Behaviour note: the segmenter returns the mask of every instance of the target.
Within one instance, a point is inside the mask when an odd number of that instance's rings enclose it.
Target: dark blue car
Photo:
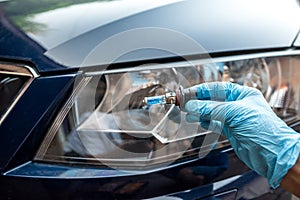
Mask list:
[[[300,12],[299,1],[293,0],[264,1],[254,0],[239,1],[235,0],[220,1],[214,0],[119,0],[115,1],[87,0],[9,0],[0,3],[0,199],[189,199],[290,199],[292,195],[280,188],[273,190],[264,178],[252,171],[239,160],[225,137],[200,127],[199,123],[190,123],[185,120],[184,106],[169,102],[167,94],[173,94],[181,88],[186,88],[200,83],[216,81],[228,81],[257,88],[261,91],[276,114],[295,130],[300,130],[300,35]]]

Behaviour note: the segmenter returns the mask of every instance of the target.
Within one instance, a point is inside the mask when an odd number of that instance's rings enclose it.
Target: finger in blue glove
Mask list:
[[[282,179],[287,172],[296,162],[300,152],[300,134],[289,127],[281,119],[277,117],[268,104],[261,93],[256,89],[231,83],[221,83],[207,83],[196,86],[197,90],[197,96],[199,100],[192,100],[186,103],[185,108],[187,112],[187,121],[194,122],[200,122],[202,126],[206,126],[209,130],[225,134],[226,135],[239,158],[245,162],[247,166],[268,179],[271,186],[275,188],[279,185]]]

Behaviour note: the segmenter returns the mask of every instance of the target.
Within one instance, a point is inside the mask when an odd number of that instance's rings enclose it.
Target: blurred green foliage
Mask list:
[[[58,8],[64,7],[76,4],[92,2],[98,1],[96,0],[10,0],[7,5],[8,6],[5,6],[7,14],[11,15],[9,16],[27,15],[44,12]]]
[[[38,24],[31,21],[30,18],[31,17],[35,14],[40,13],[59,8],[66,7],[72,5],[83,3],[94,2],[98,0],[11,0],[6,3],[5,7],[5,11],[7,15],[17,26],[21,27],[24,31],[29,32],[33,32],[42,29],[44,25],[42,24]],[[110,0],[105,0],[108,1]]]

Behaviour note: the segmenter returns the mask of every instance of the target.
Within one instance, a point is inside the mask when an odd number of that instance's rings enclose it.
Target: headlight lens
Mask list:
[[[235,61],[226,63],[231,70],[231,77],[233,81],[243,85],[254,87],[260,90],[264,95],[266,99],[277,115],[287,122],[289,122],[296,119],[298,115],[299,109],[299,97],[300,85],[299,80],[300,76],[299,71],[300,73],[300,60],[299,56],[283,56],[281,57],[274,57],[251,59]]]
[[[258,58],[239,60],[226,60],[209,64],[199,62],[192,66],[188,64],[176,65],[152,65],[116,71],[109,71],[102,73],[95,72],[89,73],[77,86],[73,95],[62,110],[49,131],[35,158],[37,160],[56,162],[104,165],[126,169],[150,169],[171,163],[180,158],[185,158],[191,156],[205,156],[211,149],[216,149],[228,144],[224,137],[201,128],[198,123],[186,123],[185,114],[175,105],[153,105],[148,107],[143,104],[144,97],[164,94],[166,92],[175,91],[180,86],[187,87],[205,82],[226,80],[257,88],[261,90],[279,116],[286,120],[296,119],[299,108],[299,89],[298,77],[300,60],[298,56],[286,56],[281,57]]]

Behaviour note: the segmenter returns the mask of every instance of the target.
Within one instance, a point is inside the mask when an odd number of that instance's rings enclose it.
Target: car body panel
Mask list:
[[[185,1],[160,8],[141,13],[106,25],[95,29],[72,39],[58,46],[47,51],[46,55],[67,66],[81,66],[87,55],[100,43],[106,40],[111,36],[129,30],[150,27],[155,27],[172,30],[183,34],[193,39],[209,53],[257,49],[280,47],[290,47],[299,29],[299,25],[292,22],[300,18],[299,13],[299,8],[295,1],[284,2],[276,1],[269,1],[259,2],[259,6],[254,6],[253,1],[244,2],[243,7],[234,1],[218,2],[209,2],[212,4],[207,4],[202,1]],[[119,62],[127,62],[135,60],[144,60],[158,58],[172,57],[169,51],[162,55],[162,52],[153,52],[152,54],[141,52],[135,52],[127,57],[123,57]],[[185,56],[199,54],[192,49],[187,48],[180,54]],[[102,64],[108,64],[109,60],[102,60],[93,60],[89,65]],[[184,46],[183,41],[170,40],[169,43],[176,43],[180,46]],[[99,55],[104,54],[107,49],[97,49]],[[110,48],[120,48],[121,43],[116,43]],[[62,58],[58,57],[64,52],[70,52]],[[153,16],[161,16],[160,20],[153,20]],[[285,27],[279,28],[277,23],[284,24]],[[217,3],[219,7],[209,7]],[[181,13],[182,10],[188,10],[188,13]],[[75,48],[80,42],[81,48]],[[242,20],[236,19],[237,14]],[[266,10],[268,10],[268,15],[264,15]],[[154,41],[159,39],[149,37]],[[141,55],[151,55],[142,58]],[[161,40],[161,42],[168,38],[164,37]],[[195,23],[186,23],[194,20]],[[213,42],[210,38],[214,38]],[[255,12],[255,17],[252,16]],[[94,41],[97,37],[97,42]],[[222,9],[225,7],[229,9]]]
[[[41,69],[47,69],[50,71],[65,69],[65,67],[54,62],[47,57],[43,55],[46,50],[30,38],[22,31],[9,21],[11,20],[6,17],[2,7],[0,10],[0,28],[1,42],[0,53],[2,60],[6,60],[11,61],[18,60],[21,62],[30,62],[30,65],[38,71]]]
[[[215,0],[161,1],[148,1],[145,5],[138,0],[124,1],[87,3],[46,11],[36,15],[32,18],[35,23],[44,25],[40,30],[28,31],[24,27],[15,24],[12,16],[6,12],[6,2],[0,2],[0,59],[6,62],[27,64],[40,74],[21,97],[0,126],[0,197],[7,199],[20,199],[24,198],[37,199],[115,199],[167,198],[184,199],[216,198],[225,199],[238,198],[251,199],[272,191],[266,180],[252,171],[239,160],[230,146],[212,152],[204,158],[194,157],[150,171],[120,171],[110,168],[95,167],[88,164],[84,165],[55,163],[35,161],[34,158],[57,114],[70,97],[75,82],[83,77],[79,67],[86,67],[82,70],[89,70],[88,66],[96,66],[114,64],[116,69],[157,62],[161,59],[168,63],[185,56],[217,55],[221,57],[230,54],[243,55],[242,52],[270,52],[278,49],[287,51],[287,55],[295,47],[300,47],[300,38],[296,39],[299,29],[300,10],[297,1],[273,1],[245,0],[242,5],[238,0],[219,1]],[[110,39],[126,32],[135,41],[113,40],[110,46],[102,45]],[[109,9],[114,9],[111,16],[106,16],[108,12],[98,13],[97,9]],[[120,49],[126,49],[126,44],[130,47],[120,55]],[[149,30],[156,34],[143,35]],[[92,52],[95,56],[87,61]],[[175,33],[175,37],[170,37],[169,33]],[[143,38],[147,45],[138,39]],[[171,47],[175,52],[166,50]],[[299,127],[298,121],[293,128]],[[177,38],[189,38],[180,40]]]
[[[12,194],[6,194],[8,198],[17,199],[26,196],[31,196],[31,192],[29,188],[36,188],[40,191],[44,191],[35,194],[35,198],[56,199],[70,199],[74,198],[85,199],[98,199],[100,195],[104,199],[142,199],[160,196],[167,198],[163,195],[171,194],[168,196],[179,197],[181,199],[202,198],[210,195],[240,188],[242,193],[238,194],[246,199],[255,197],[270,191],[270,187],[265,179],[252,172],[248,172],[248,168],[238,159],[232,149],[231,151],[215,153],[207,157],[214,158],[209,161],[197,160],[181,165],[152,172],[133,173],[104,168],[96,168],[81,166],[61,166],[53,164],[28,162],[21,166],[6,172],[4,177],[0,177],[0,184],[4,183],[0,191],[16,191]],[[219,177],[212,169],[219,166],[210,162],[212,161],[217,162],[229,157],[228,170]],[[260,189],[253,193],[248,194],[243,192],[242,188],[256,188],[258,181]],[[190,174],[191,165],[199,169],[193,169],[196,171],[201,169],[202,173],[195,175]],[[186,190],[191,188],[195,188],[191,191]],[[236,166],[241,167],[236,170]],[[216,183],[211,183],[212,179]]]
[[[208,53],[261,49],[282,48],[287,48],[291,46],[300,28],[299,23],[293,23],[300,18],[299,6],[296,1],[259,1],[255,2],[251,1],[246,1],[241,5],[235,0],[223,2],[215,1],[211,2],[195,0],[181,1],[171,4],[141,11],[140,13],[129,15],[124,18],[113,21],[108,20],[108,24],[101,22],[102,26],[92,28],[92,30],[83,31],[86,27],[82,25],[85,20],[102,20],[99,15],[99,19],[91,19],[83,12],[73,13],[71,22],[63,20],[59,30],[51,30],[52,25],[56,19],[50,18],[41,22],[46,27],[42,30],[27,34],[33,38],[44,49],[44,53],[55,62],[67,67],[78,67],[85,66],[84,62],[86,58],[95,47],[112,36],[126,31],[148,27],[152,27],[171,30],[182,33],[196,42]],[[119,59],[118,62],[124,62],[172,57],[177,56],[170,52],[150,51],[140,46],[141,49]],[[100,58],[93,60],[86,65],[93,65],[110,64],[111,60],[105,60],[105,56]],[[182,50],[181,56],[194,55],[200,53],[193,49],[187,48]],[[81,19],[76,28],[77,32],[82,34],[77,35],[69,34],[76,24],[72,23],[76,19]],[[43,71],[55,69],[42,65],[38,65],[39,70]],[[49,38],[57,44],[55,47],[46,45]],[[99,55],[104,53],[108,50],[99,48],[95,53]],[[167,38],[152,38],[150,36],[149,40],[155,40],[163,42]],[[114,44],[111,48],[122,48],[120,41]],[[62,41],[57,41],[60,35],[70,36]],[[170,40],[169,43],[176,43],[180,46],[185,46],[178,41]],[[88,4],[79,5],[88,11]],[[159,20],[154,20],[152,16],[160,16]],[[62,18],[68,18],[66,11],[64,16],[58,15]],[[2,55],[6,56],[7,52]]]
[[[38,131],[39,135],[34,137],[37,141],[33,140],[29,142],[37,142],[43,138],[43,134],[39,133],[43,132],[48,128],[47,123],[50,113],[54,114],[55,109],[59,103],[57,97],[60,96],[66,92],[66,88],[70,87],[70,83],[75,76],[75,74],[71,74],[69,75],[62,76],[42,77],[35,79],[4,121],[3,122],[0,127],[0,137],[2,138],[0,142],[0,167],[1,171],[4,169],[24,143],[34,132],[33,130]],[[28,155],[28,151],[25,155],[26,155],[32,158],[34,155]],[[30,149],[34,147],[29,144]],[[48,92],[40,92],[44,90]],[[39,128],[35,126],[42,126]],[[43,120],[46,120],[43,124]],[[24,159],[26,156],[22,156]],[[39,130],[40,128],[44,131]]]

